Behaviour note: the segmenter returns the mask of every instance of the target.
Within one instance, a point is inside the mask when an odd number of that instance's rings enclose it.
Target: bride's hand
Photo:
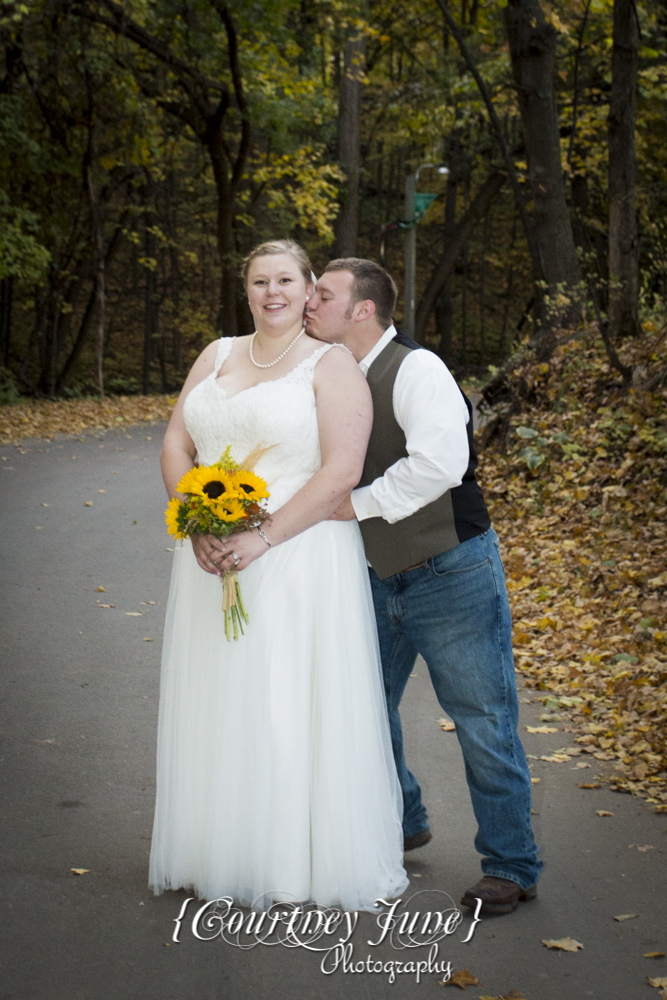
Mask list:
[[[221,544],[225,553],[225,558],[219,560],[218,564],[222,570],[243,570],[256,559],[265,554],[269,547],[256,530],[251,530],[233,534],[229,537],[222,540]]]
[[[222,561],[225,549],[223,542],[212,535],[195,534],[191,537],[192,545],[194,552],[200,567],[209,573],[220,576],[221,572],[218,564]]]

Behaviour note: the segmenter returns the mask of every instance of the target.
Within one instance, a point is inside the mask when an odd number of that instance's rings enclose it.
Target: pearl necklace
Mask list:
[[[253,353],[253,345],[257,334],[257,330],[251,337],[249,347],[249,353],[250,359],[254,366],[261,368],[268,368],[275,365],[285,356],[304,333],[305,331],[305,326],[301,330],[284,351],[273,361],[267,364],[262,364],[255,361]]]

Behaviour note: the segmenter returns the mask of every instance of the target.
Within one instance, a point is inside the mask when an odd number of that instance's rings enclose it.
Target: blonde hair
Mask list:
[[[243,261],[241,268],[241,276],[245,285],[247,281],[248,274],[251,263],[259,257],[283,254],[289,254],[295,261],[307,285],[312,283],[312,270],[310,261],[304,249],[295,241],[285,240],[276,240],[263,243],[254,248]]]

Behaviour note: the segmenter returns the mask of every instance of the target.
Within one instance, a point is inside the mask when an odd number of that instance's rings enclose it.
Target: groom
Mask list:
[[[475,473],[477,461],[473,446],[472,407],[441,360],[392,326],[397,289],[387,271],[371,261],[348,257],[330,262],[306,308],[307,333],[320,339],[344,344],[354,355],[367,378],[374,404],[374,421],[361,482],[333,516],[338,519],[358,519],[365,546],[376,613],[393,748],[404,800],[404,850],[409,851],[427,844],[432,838],[418,783],[405,763],[399,705],[417,655],[424,656],[439,703],[455,722],[478,828],[474,846],[482,856],[483,879],[466,891],[461,902],[473,908],[481,897],[483,912],[503,914],[535,896],[541,865],[531,826],[531,781],[523,748],[517,733],[518,709],[511,641],[511,619],[498,544]]]

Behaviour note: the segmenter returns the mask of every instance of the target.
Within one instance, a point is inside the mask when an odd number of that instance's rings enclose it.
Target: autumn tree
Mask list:
[[[613,10],[612,86],[608,121],[609,151],[609,325],[612,339],[635,335],[639,332],[638,311],[638,273],[639,249],[635,192],[637,172],[635,144],[636,98],[639,45],[638,16],[635,0],[614,0]]]
[[[581,275],[566,198],[561,156],[558,113],[554,88],[556,29],[546,18],[538,0],[508,0],[504,13],[518,106],[520,111],[533,204],[532,216],[536,234],[542,270],[552,302],[562,292],[569,297],[570,305],[562,311],[560,321],[564,325],[578,316]]]

